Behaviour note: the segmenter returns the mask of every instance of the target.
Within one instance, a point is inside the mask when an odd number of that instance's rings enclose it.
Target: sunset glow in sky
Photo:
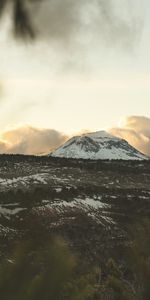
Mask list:
[[[34,127],[54,129],[69,135],[84,130],[94,131],[118,126],[120,120],[126,116],[144,116],[150,119],[150,61],[149,57],[150,49],[150,2],[146,0],[133,0],[127,1],[111,0],[106,1],[99,0],[100,10],[106,12],[99,15],[93,1],[93,5],[89,3],[85,10],[77,6],[68,8],[68,16],[65,9],[60,4],[61,0],[57,0],[50,13],[56,16],[50,22],[43,7],[39,12],[39,19],[48,21],[46,28],[43,20],[40,36],[32,43],[17,42],[10,34],[9,14],[6,14],[1,22],[0,41],[0,57],[1,61],[0,74],[0,132],[5,131],[17,126],[29,125]],[[78,8],[81,14],[82,23],[72,17],[71,12]],[[68,1],[64,0],[64,7]],[[51,0],[48,5],[55,2]],[[85,1],[76,1],[80,3]]]

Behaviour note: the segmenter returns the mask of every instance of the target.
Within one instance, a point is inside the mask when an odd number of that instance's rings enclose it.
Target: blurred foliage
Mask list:
[[[92,266],[71,254],[67,244],[62,238],[49,238],[49,240],[43,236],[44,244],[41,235],[38,241],[37,235],[28,237],[28,242],[21,242],[17,243],[12,255],[8,260],[2,260],[0,268],[0,291],[1,299],[6,300],[56,300],[106,300],[149,300],[150,298],[150,238],[150,221],[146,219],[135,224],[130,231],[132,241],[125,252],[125,267],[111,258],[104,264],[102,268]],[[42,235],[42,231],[38,232]]]
[[[11,259],[1,265],[0,276],[0,291],[1,299],[6,300],[29,300],[27,299],[46,300],[54,299],[61,300],[65,299],[72,300],[93,299],[94,290],[93,285],[93,279],[91,275],[79,276],[76,271],[76,265],[75,258],[70,253],[66,243],[61,238],[54,238],[49,244],[44,247],[37,247],[37,244],[30,242],[22,243],[17,246],[13,254]]]
[[[149,218],[145,218],[135,223],[130,231],[131,238],[132,243],[127,254],[127,263],[131,268],[134,275],[135,288],[137,292],[138,296],[137,299],[148,300],[150,299],[150,220]]]
[[[134,223],[129,229],[130,241],[128,247],[125,248],[124,255],[124,266],[121,267],[112,259],[109,260],[106,265],[106,277],[103,283],[103,292],[105,296],[101,299],[120,300],[150,300],[150,222],[149,218],[144,218],[139,221]],[[110,295],[108,298],[108,294]]]
[[[13,29],[15,36],[21,38],[25,39],[28,38],[33,39],[35,36],[35,30],[34,30],[30,14],[30,11],[28,5],[29,4],[33,2],[39,2],[39,0],[0,0],[0,16],[2,16],[8,7],[9,6],[11,6],[12,15],[12,19]]]

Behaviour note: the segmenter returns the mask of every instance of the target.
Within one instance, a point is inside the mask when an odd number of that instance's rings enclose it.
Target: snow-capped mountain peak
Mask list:
[[[138,151],[130,145],[124,140],[114,136],[104,131],[100,131],[92,133],[87,133],[79,136],[75,136],[70,139],[63,145],[54,151],[50,156],[57,157],[71,158],[82,159],[86,159],[99,160],[97,159],[105,160],[109,159],[110,160],[115,160],[119,159],[128,160],[141,160],[148,159],[146,156]]]

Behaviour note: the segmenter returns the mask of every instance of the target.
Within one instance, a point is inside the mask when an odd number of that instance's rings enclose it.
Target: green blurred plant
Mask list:
[[[54,299],[61,300],[65,299],[72,300],[78,300],[93,299],[94,290],[92,286],[90,277],[82,276],[78,276],[76,273],[76,265],[75,258],[71,255],[66,243],[60,238],[52,239],[49,244],[44,247],[43,246],[36,249],[37,244],[27,242],[19,245],[15,250],[11,259],[1,265],[0,272],[0,291],[1,299],[6,300],[47,300]]]

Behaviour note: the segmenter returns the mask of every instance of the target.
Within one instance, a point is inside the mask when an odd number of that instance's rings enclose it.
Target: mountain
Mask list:
[[[104,160],[116,160],[120,159],[125,160],[142,160],[149,159],[145,155],[141,153],[133,147],[129,145],[127,141],[114,136],[104,131],[99,131],[97,132],[85,134],[78,136],[73,137],[52,153],[51,156],[56,157],[70,158],[81,159]]]

